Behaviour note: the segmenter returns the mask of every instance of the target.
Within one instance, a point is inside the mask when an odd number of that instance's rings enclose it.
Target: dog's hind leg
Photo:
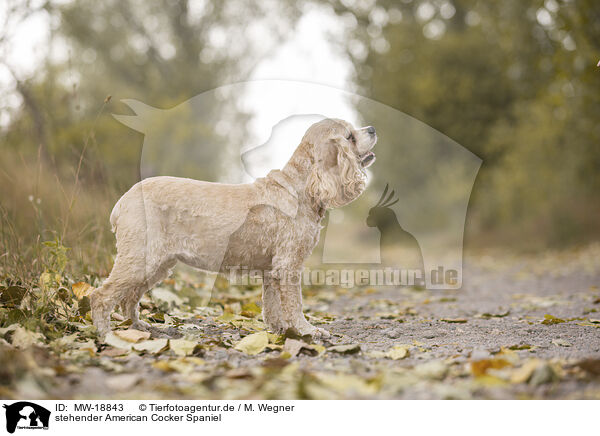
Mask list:
[[[104,281],[103,285],[94,291],[90,297],[91,312],[93,321],[98,330],[98,334],[102,339],[110,330],[110,315],[115,306],[127,299],[132,298],[132,294],[145,283],[143,260],[117,255],[113,268],[108,278]]]
[[[122,298],[121,304],[124,314],[124,316],[132,321],[132,328],[140,330],[148,330],[151,326],[146,322],[139,319],[139,302],[143,294],[170,275],[170,271],[175,265],[177,260],[173,259],[162,263],[158,268],[152,268],[156,271],[142,285],[138,286]]]
[[[90,297],[91,314],[93,322],[97,329],[99,337],[103,339],[110,330],[110,315],[116,304],[113,294],[115,290],[114,286],[108,280],[99,288],[93,291]]]
[[[150,324],[146,322],[139,319],[139,301],[143,295],[147,290],[147,286],[141,286],[141,287],[134,289],[129,295],[125,296],[121,302],[122,311],[125,318],[132,321],[131,328],[139,330],[147,330],[150,328]]]

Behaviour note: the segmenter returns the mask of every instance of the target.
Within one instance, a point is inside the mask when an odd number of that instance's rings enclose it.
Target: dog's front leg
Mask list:
[[[285,330],[282,311],[280,293],[279,281],[273,278],[270,272],[266,272],[263,278],[263,294],[262,298],[263,304],[262,313],[264,321],[270,330],[279,333]]]
[[[330,337],[330,333],[323,329],[311,325],[306,319],[302,311],[301,270],[289,270],[284,272],[279,271],[276,281],[279,285],[281,305],[281,311],[284,330],[291,329],[296,333],[303,336],[308,334],[314,338],[326,338]]]

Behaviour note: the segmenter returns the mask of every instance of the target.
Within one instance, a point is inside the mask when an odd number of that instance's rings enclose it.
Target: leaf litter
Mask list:
[[[332,338],[322,342],[264,331],[260,288],[220,285],[211,297],[195,278],[179,272],[141,300],[141,317],[153,326],[149,332],[129,328],[130,322],[116,312],[110,332],[103,343],[98,340],[89,313],[89,295],[98,284],[97,280],[73,281],[47,271],[40,279],[36,289],[0,282],[0,365],[3,382],[0,393],[5,398],[88,397],[101,384],[107,398],[264,398],[269,399],[414,398],[546,398],[549,392],[555,398],[600,398],[600,354],[596,339],[600,321],[584,312],[590,301],[590,293],[555,290],[553,294],[508,294],[493,307],[489,304],[474,305],[482,295],[443,294],[421,289],[306,289],[305,306],[310,322],[333,333]],[[42,300],[53,313],[36,317]],[[551,391],[540,391],[541,386],[552,387]],[[520,335],[506,332],[516,328]],[[543,310],[552,306],[552,315]]]

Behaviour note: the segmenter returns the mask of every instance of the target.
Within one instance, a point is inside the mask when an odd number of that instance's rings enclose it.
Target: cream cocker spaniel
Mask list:
[[[175,177],[152,177],[137,183],[118,200],[109,218],[116,236],[117,257],[109,277],[91,295],[92,318],[100,336],[104,337],[110,330],[110,313],[120,303],[126,317],[132,320],[132,328],[147,329],[150,325],[139,319],[138,303],[144,293],[167,277],[177,260],[209,272],[226,272],[235,266],[263,270],[263,318],[268,328],[275,332],[284,332],[290,329],[297,334],[328,338],[329,333],[310,324],[303,315],[300,277],[304,262],[318,242],[322,220],[327,209],[345,205],[356,199],[365,189],[365,168],[374,162],[375,156],[371,150],[378,140],[373,127],[355,128],[348,122],[337,119],[326,119],[311,125],[291,158],[282,170],[276,170],[250,184],[222,184]]]

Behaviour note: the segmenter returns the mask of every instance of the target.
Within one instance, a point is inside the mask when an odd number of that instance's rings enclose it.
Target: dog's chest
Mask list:
[[[243,225],[230,236],[223,263],[224,268],[235,266],[267,270],[273,267],[273,258],[277,256],[289,256],[292,263],[300,265],[312,252],[318,241],[321,227],[319,223],[312,221],[304,216],[300,215],[294,219],[288,219],[279,212],[268,206],[263,206],[252,209]]]

